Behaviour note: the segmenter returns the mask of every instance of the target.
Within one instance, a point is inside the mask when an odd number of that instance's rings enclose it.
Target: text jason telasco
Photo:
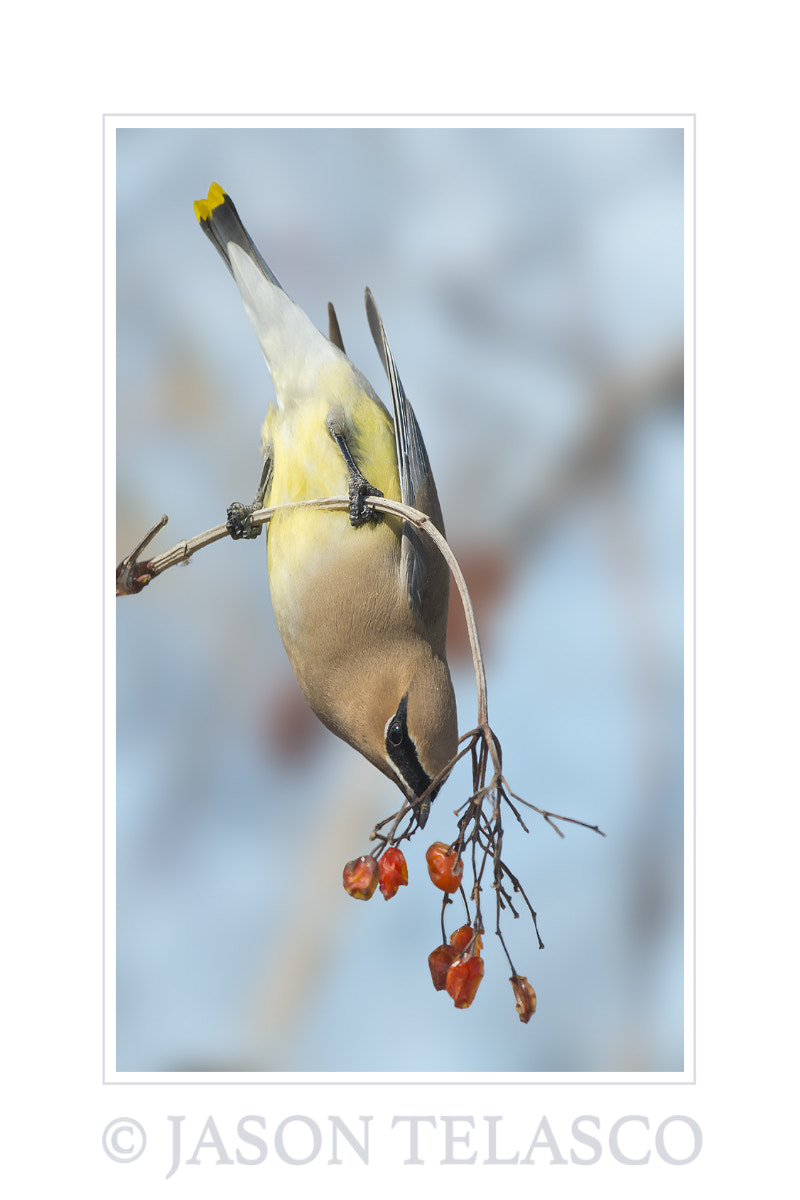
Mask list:
[[[624,1166],[646,1166],[653,1157],[676,1167],[694,1162],[702,1149],[702,1133],[696,1121],[686,1115],[671,1115],[654,1122],[642,1114],[623,1115],[605,1126],[599,1117],[585,1114],[575,1117],[568,1128],[554,1127],[544,1114],[531,1121],[523,1137],[503,1127],[502,1116],[440,1115],[395,1115],[390,1122],[391,1143],[400,1165],[421,1166],[431,1163],[442,1165],[595,1165],[605,1153]],[[297,1114],[285,1117],[268,1134],[266,1117],[250,1113],[241,1117],[235,1125],[216,1121],[212,1116],[190,1129],[183,1114],[168,1116],[172,1129],[172,1160],[167,1179],[182,1166],[258,1166],[272,1159],[298,1167],[320,1160],[335,1167],[349,1160],[369,1165],[371,1116],[314,1118]],[[380,1158],[384,1159],[387,1143],[382,1141]]]

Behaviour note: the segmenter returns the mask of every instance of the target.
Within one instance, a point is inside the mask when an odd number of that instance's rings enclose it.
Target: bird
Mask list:
[[[262,428],[263,467],[255,500],[249,505],[236,502],[227,509],[227,529],[234,539],[256,537],[262,527],[249,521],[255,509],[347,494],[348,511],[287,508],[273,513],[267,535],[268,579],[276,623],[294,675],[311,708],[324,725],[399,786],[422,828],[456,753],[458,742],[456,701],[446,655],[449,570],[437,547],[409,521],[371,509],[369,498],[384,496],[423,511],[444,536],[444,522],[428,455],[414,411],[403,389],[378,309],[369,288],[364,292],[368,324],[391,389],[391,415],[365,376],[347,357],[333,305],[329,304],[327,337],[286,293],[247,232],[229,195],[215,182],[204,199],[194,202],[195,215],[234,279],[267,364],[276,391]]]

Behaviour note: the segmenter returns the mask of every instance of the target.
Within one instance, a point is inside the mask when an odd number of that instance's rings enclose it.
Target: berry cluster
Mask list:
[[[484,926],[480,896],[487,882],[494,894],[496,907],[496,931],[511,968],[510,980],[520,1021],[527,1024],[536,1009],[536,995],[527,978],[515,972],[501,928],[501,914],[507,910],[518,918],[516,895],[522,898],[529,911],[540,948],[544,946],[538,931],[537,916],[518,878],[503,859],[503,810],[509,810],[527,833],[519,807],[534,809],[563,838],[556,820],[582,825],[586,823],[539,809],[512,792],[502,772],[500,745],[488,726],[482,726],[461,738],[462,747],[455,761],[469,753],[472,759],[473,792],[457,812],[457,835],[452,843],[435,842],[427,849],[426,860],[430,880],[443,895],[441,920],[442,942],[429,955],[428,962],[434,989],[448,993],[457,1009],[471,1006],[485,972],[482,954]],[[411,836],[420,828],[415,809],[426,799],[423,795],[417,803],[408,803],[376,826],[370,837],[380,845],[375,854],[365,855],[346,864],[343,875],[344,889],[355,898],[368,900],[378,887],[387,901],[409,882],[406,859],[396,843]],[[447,938],[444,915],[455,894],[459,892],[468,919]],[[463,885],[466,858],[471,868],[472,880],[468,898]],[[488,765],[495,769],[487,785]],[[585,826],[599,832],[597,826]]]
[[[454,931],[448,940],[429,953],[428,962],[434,988],[438,991],[446,990],[457,1008],[462,1009],[471,1006],[484,974],[484,964],[481,954],[483,940],[477,928],[467,924]],[[389,845],[377,859],[374,855],[365,855],[348,863],[343,870],[343,885],[348,894],[357,899],[369,900],[378,888],[387,900],[393,897],[401,887],[409,884],[406,858],[398,847]],[[464,867],[463,860],[454,848],[441,842],[435,842],[428,849],[426,856],[429,876],[433,884],[448,896],[460,890]],[[525,977],[514,975],[511,979],[518,1014],[523,1022],[527,1022],[537,1008],[535,992]]]

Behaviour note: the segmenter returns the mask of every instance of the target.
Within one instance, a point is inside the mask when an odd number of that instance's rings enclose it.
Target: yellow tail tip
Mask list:
[[[210,218],[213,209],[224,203],[226,197],[223,189],[218,183],[214,182],[210,186],[207,199],[194,201],[194,210],[197,220],[201,222]]]

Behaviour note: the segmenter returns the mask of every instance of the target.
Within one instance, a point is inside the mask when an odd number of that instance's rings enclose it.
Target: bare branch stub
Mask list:
[[[120,562],[116,569],[116,596],[136,594],[142,590],[154,576],[155,570],[153,560],[140,561],[140,555],[155,537],[168,523],[168,517],[164,514],[148,531],[131,553]]]

